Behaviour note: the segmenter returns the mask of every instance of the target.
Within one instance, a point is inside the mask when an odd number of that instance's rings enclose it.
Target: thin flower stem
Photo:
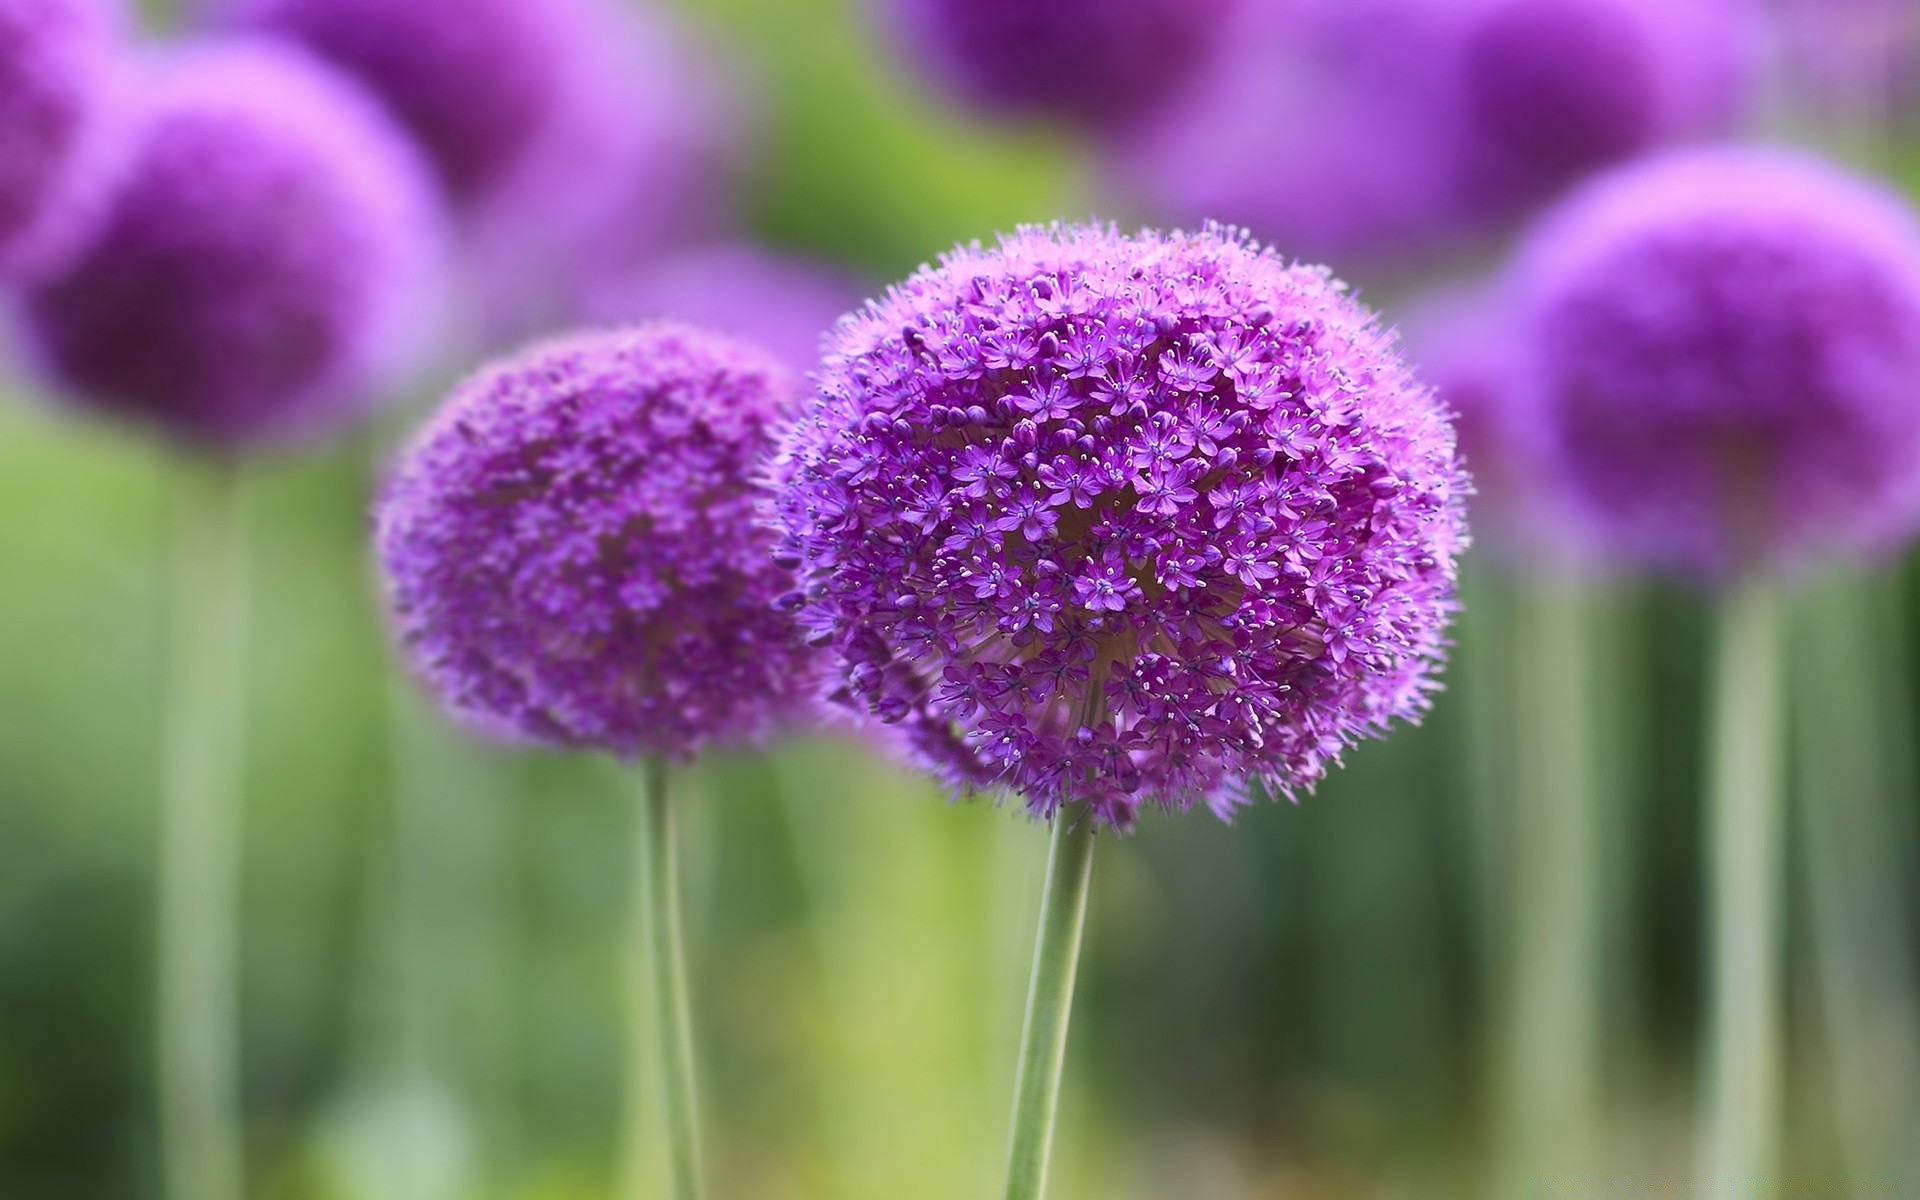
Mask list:
[[[156,1083],[162,1166],[167,1200],[238,1200],[242,1186],[242,1149],[237,1097],[237,1012],[238,874],[243,776],[248,585],[243,506],[239,481],[223,466],[185,476],[178,490],[170,569],[168,675],[158,840],[156,938]]]
[[[1779,599],[1769,583],[1751,579],[1724,598],[1717,631],[1713,669],[1711,752],[1708,769],[1709,915],[1712,939],[1704,1194],[1716,1198],[1768,1196],[1775,1187],[1781,1107],[1780,1021],[1782,829],[1783,820],[1784,642]]]
[[[1016,1078],[1006,1192],[1006,1200],[1037,1200],[1044,1195],[1064,1063],[1073,992],[1089,896],[1095,824],[1091,814],[1064,807],[1055,816]]]
[[[1597,1182],[1602,971],[1602,834],[1593,713],[1593,623],[1590,603],[1572,582],[1552,581],[1527,586],[1515,599],[1518,673],[1511,743],[1515,753],[1512,876],[1515,881],[1507,1081],[1508,1193],[1519,1196],[1591,1188]]]
[[[678,1200],[697,1200],[702,1194],[693,1047],[684,955],[673,806],[665,763],[650,758],[642,766],[636,915],[647,958],[645,990],[664,1109],[671,1196]]]

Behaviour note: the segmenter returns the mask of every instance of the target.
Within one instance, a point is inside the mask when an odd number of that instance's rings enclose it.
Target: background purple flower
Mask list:
[[[72,239],[97,200],[102,149],[107,142],[121,24],[120,15],[109,0],[0,0],[0,267],[12,274],[41,268]]]
[[[1605,548],[1632,561],[1704,575],[1786,564],[1828,552],[1874,548],[1910,535],[1920,514],[1920,230],[1899,198],[1809,159],[1778,151],[1717,149],[1675,155],[1605,176],[1572,198],[1533,233],[1511,271],[1519,318],[1522,393],[1513,410],[1543,486],[1567,497]]]
[[[1298,0],[1253,8],[1234,33],[1232,51],[1115,148],[1110,164],[1117,181],[1151,211],[1175,220],[1222,219],[1245,225],[1291,254],[1374,271],[1406,272],[1411,264],[1493,232],[1591,170],[1669,143],[1726,129],[1747,98],[1758,26],[1754,11],[1731,0]]]
[[[80,247],[56,274],[37,282],[21,300],[25,339],[42,369],[83,403],[146,422],[185,440],[235,446],[319,433],[359,413],[431,334],[426,318],[445,236],[436,191],[411,142],[359,88],[295,48],[263,42],[233,41],[179,48],[138,63],[137,93],[103,210]]]
[[[594,321],[612,323],[666,317],[741,337],[771,352],[799,376],[813,370],[819,360],[821,341],[843,315],[859,305],[863,289],[850,272],[826,263],[785,254],[747,243],[723,243],[687,249],[641,268],[622,280],[607,282],[590,298],[587,315]]]
[[[744,343],[677,324],[660,323],[629,331],[585,335],[542,345],[482,372],[458,388],[401,462],[377,510],[377,546],[397,631],[416,670],[456,715],[490,733],[556,745],[600,748],[621,756],[691,757],[706,746],[755,740],[802,716],[819,684],[810,653],[774,600],[792,587],[792,576],[769,559],[772,535],[755,522],[770,426],[794,397],[797,381],[772,358]]]
[[[1228,17],[1242,0],[928,0],[884,0],[899,34],[958,96],[983,111],[1004,116],[1057,120],[1109,130],[1149,109],[1204,69],[1229,27]]]
[[[789,598],[812,637],[835,646],[846,668],[846,697],[886,721],[925,720],[960,730],[983,772],[1022,794],[1037,815],[1083,799],[1102,820],[1124,826],[1148,800],[1181,810],[1203,801],[1225,815],[1256,781],[1286,792],[1312,784],[1347,743],[1423,711],[1448,620],[1465,485],[1444,411],[1399,361],[1390,336],[1322,270],[1293,266],[1226,231],[1126,237],[1099,226],[1028,228],[992,249],[960,248],[836,330],[812,402],[786,441],[779,467],[783,560],[802,567],[803,588]],[[1052,513],[1036,521],[1034,496]]]

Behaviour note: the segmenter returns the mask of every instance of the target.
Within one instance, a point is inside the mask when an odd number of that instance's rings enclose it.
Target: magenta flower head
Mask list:
[[[956,94],[981,111],[1003,117],[1054,120],[1105,131],[1121,126],[1158,104],[1203,70],[1225,36],[1239,0],[925,0],[888,0],[891,18],[904,39]]]
[[[412,145],[372,100],[345,79],[293,47],[235,40],[170,51],[140,64],[136,101],[108,199],[80,249],[21,299],[25,338],[43,370],[84,404],[142,421],[189,442],[234,448],[322,433],[357,415],[425,341],[445,231],[431,176]]]
[[[1677,154],[1606,175],[1577,194],[1535,230],[1513,266],[1521,392],[1512,409],[1544,487],[1565,496],[1602,547],[1629,561],[1710,577],[1784,566],[1833,552],[1881,548],[1911,536],[1920,512],[1920,228],[1906,204],[1880,188],[1793,153],[1754,149],[1714,149]]]
[[[1730,130],[1750,91],[1761,34],[1754,5],[1746,0],[1476,0],[1481,10],[1460,30],[1459,73],[1466,127],[1475,143],[1468,151],[1469,195],[1479,201],[1525,205],[1551,195],[1592,171],[1664,145]]]
[[[819,360],[822,339],[844,313],[857,306],[864,290],[848,270],[745,243],[726,243],[693,248],[650,263],[623,280],[609,281],[591,295],[587,316],[596,322],[619,323],[663,317],[691,323],[746,339],[772,353],[798,376],[811,372]]]
[[[793,586],[791,574],[771,562],[772,533],[756,522],[771,429],[796,394],[797,380],[766,354],[735,340],[674,323],[548,342],[484,371],[460,386],[402,459],[378,506],[376,539],[394,625],[417,672],[455,714],[488,734],[553,745],[686,760],[705,747],[757,740],[804,716],[820,686],[811,653],[774,601]]]
[[[1229,230],[1127,236],[1092,225],[1025,229],[990,250],[962,247],[842,323],[833,337],[811,402],[789,433],[778,461],[780,558],[801,570],[801,586],[782,601],[844,664],[846,697],[886,721],[921,723],[920,747],[952,777],[958,745],[1041,816],[1074,802],[1114,826],[1128,825],[1144,802],[1229,813],[1257,782],[1286,794],[1311,785],[1347,744],[1425,710],[1451,612],[1465,485],[1446,412],[1397,356],[1391,336],[1322,269],[1292,266]]]
[[[35,271],[61,252],[96,197],[102,148],[107,144],[121,21],[109,0],[0,0],[0,267],[10,274]]]
[[[512,170],[539,135],[565,90],[572,34],[568,21],[571,0],[212,0],[222,19],[239,27],[291,38],[351,73],[377,94],[425,147],[450,193],[463,200],[484,191]]]

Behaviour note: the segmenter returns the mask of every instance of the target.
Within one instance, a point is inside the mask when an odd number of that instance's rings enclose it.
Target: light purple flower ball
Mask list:
[[[1037,816],[1084,802],[1100,820],[1122,827],[1149,801],[1180,811],[1204,802],[1224,817],[1259,783],[1286,794],[1313,784],[1347,744],[1425,710],[1450,617],[1465,486],[1444,409],[1399,359],[1391,336],[1322,269],[1291,266],[1229,230],[1125,236],[1099,225],[1024,229],[993,248],[961,247],[841,325],[778,463],[781,560],[801,569],[801,586],[786,598],[813,639],[838,651],[848,700],[888,721],[923,722],[930,738],[951,729],[987,776],[1020,793]]]
[[[122,31],[120,16],[108,0],[0,0],[0,270],[16,275],[41,269],[74,235],[80,210],[91,206],[115,84],[115,59]]]
[[[1101,130],[1124,125],[1166,98],[1203,70],[1223,40],[1239,0],[897,0],[890,0],[890,17],[905,40],[953,91],[974,107],[997,116],[1057,120]]]
[[[822,340],[842,315],[860,305],[864,290],[851,273],[837,266],[744,243],[725,243],[692,248],[645,265],[624,279],[606,282],[590,296],[586,312],[591,321],[614,324],[665,317],[741,337],[769,351],[798,376],[812,371],[819,361]]]
[[[430,313],[446,233],[437,191],[415,147],[369,96],[323,64],[291,46],[236,39],[168,50],[138,64],[137,88],[108,197],[80,248],[20,299],[24,339],[45,374],[84,404],[146,423],[186,442],[230,449],[326,433],[362,414],[376,393],[432,339]]]
[[[774,600],[792,587],[792,575],[771,562],[772,533],[757,522],[772,426],[795,398],[798,381],[764,352],[729,338],[673,323],[552,341],[484,370],[458,388],[402,459],[378,507],[376,539],[395,627],[415,670],[457,716],[493,736],[684,760],[708,746],[756,741],[805,716],[820,685],[812,654]]]
[[[1879,187],[1793,153],[1755,149],[1712,149],[1676,154],[1606,175],[1571,198],[1532,234],[1510,271],[1517,311],[1521,391],[1512,409],[1543,486],[1563,493],[1603,548],[1625,561],[1707,577],[1788,566],[1829,554],[1885,548],[1910,538],[1920,518],[1920,227],[1906,203]]]

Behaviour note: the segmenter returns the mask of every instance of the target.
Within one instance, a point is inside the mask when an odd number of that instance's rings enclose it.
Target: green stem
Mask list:
[[[1006,1191],[1006,1200],[1036,1200],[1044,1194],[1063,1069],[1072,998],[1088,902],[1095,831],[1091,814],[1063,808],[1055,817],[1017,1070]]]
[[[237,479],[219,468],[181,480],[171,563],[168,676],[157,874],[156,1083],[165,1194],[171,1200],[236,1200],[241,1195],[242,1153],[237,1097],[237,1016],[238,868],[243,770],[248,586],[243,507]]]
[[[1784,651],[1779,601],[1769,584],[1750,580],[1725,598],[1716,635],[1707,834],[1710,858],[1709,918],[1712,941],[1704,1193],[1713,1197],[1764,1197],[1774,1192],[1781,1111],[1780,1013],[1783,778],[1780,749],[1784,728]]]
[[[1507,1050],[1507,1190],[1516,1196],[1590,1187],[1596,1183],[1599,1095],[1602,911],[1600,866],[1602,831],[1594,740],[1592,626],[1590,607],[1571,585],[1544,582],[1516,596],[1517,694],[1512,732],[1517,796],[1513,809],[1511,1017]]]
[[[692,1034],[684,956],[673,811],[665,764],[655,758],[643,763],[639,831],[637,916],[647,951],[647,1001],[665,1116],[671,1195],[677,1200],[697,1200],[702,1195]],[[638,1144],[638,1133],[629,1124],[629,1136]]]

